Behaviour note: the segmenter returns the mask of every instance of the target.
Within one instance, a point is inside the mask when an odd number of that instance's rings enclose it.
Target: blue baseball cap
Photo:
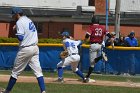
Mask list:
[[[23,13],[23,10],[19,7],[12,7],[12,15],[18,14],[19,13]]]
[[[69,36],[69,32],[65,31],[60,35],[65,36]]]
[[[135,32],[132,31],[131,33],[130,31],[130,35],[135,35]]]

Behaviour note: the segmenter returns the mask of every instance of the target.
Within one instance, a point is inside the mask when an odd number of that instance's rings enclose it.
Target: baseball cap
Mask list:
[[[69,32],[65,31],[64,32],[63,31],[61,35],[64,36],[69,36]]]
[[[12,14],[14,15],[19,13],[23,13],[23,10],[19,7],[12,7]]]
[[[131,34],[129,35],[135,35],[135,32],[133,31],[129,33]]]

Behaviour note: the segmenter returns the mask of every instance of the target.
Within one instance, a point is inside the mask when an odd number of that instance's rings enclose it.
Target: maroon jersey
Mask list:
[[[89,34],[90,32],[90,43],[102,43],[104,35],[106,35],[108,33],[105,28],[105,26],[97,24],[92,24],[94,25],[90,25],[87,31]]]

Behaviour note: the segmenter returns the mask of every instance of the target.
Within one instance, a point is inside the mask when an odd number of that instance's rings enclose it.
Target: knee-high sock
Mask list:
[[[16,82],[17,79],[16,79],[11,76],[9,80],[8,87],[7,85],[6,91],[11,91]]]
[[[89,67],[88,74],[87,72],[86,78],[89,78],[91,73],[92,73],[93,69],[93,67]]]
[[[56,68],[58,69],[58,77],[61,78],[63,77],[63,68],[61,67]]]
[[[45,85],[44,80],[42,75],[41,77],[39,77],[37,78],[38,82],[41,92],[45,91]]]
[[[101,57],[103,56],[98,56],[100,57],[95,58],[95,63],[96,63],[103,58]]]
[[[78,69],[75,73],[83,79],[85,78],[82,72]]]

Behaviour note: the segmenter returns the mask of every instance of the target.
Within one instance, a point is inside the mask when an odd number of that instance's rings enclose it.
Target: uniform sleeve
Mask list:
[[[20,35],[24,36],[24,28],[22,24],[18,22],[16,24],[17,29],[16,27],[17,31],[16,35]]]
[[[75,42],[76,46],[78,46],[82,45],[82,41],[80,40],[76,41]]]
[[[91,35],[93,29],[93,25],[90,25],[87,30],[86,34]]]

